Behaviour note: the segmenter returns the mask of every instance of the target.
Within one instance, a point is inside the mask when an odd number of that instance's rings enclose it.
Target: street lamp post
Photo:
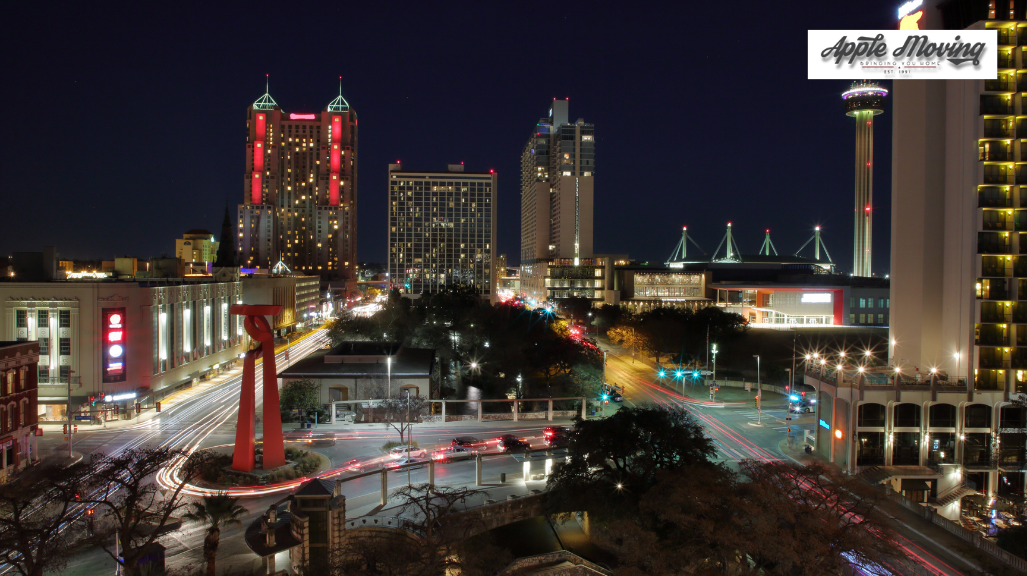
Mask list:
[[[391,356],[387,356],[387,398],[391,398]]]
[[[713,369],[712,380],[714,385],[711,399],[715,399],[716,377],[716,356],[718,352],[717,344],[715,342],[712,346],[713,365]]]
[[[761,391],[760,368],[760,355],[753,355],[757,360],[757,394],[756,396],[757,400],[758,418],[757,425],[761,425]]]

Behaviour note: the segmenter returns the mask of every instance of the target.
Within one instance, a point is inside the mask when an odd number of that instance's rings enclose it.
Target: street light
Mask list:
[[[716,356],[718,352],[717,344],[715,342],[712,346],[713,364],[713,375],[712,373],[714,384],[716,381]]]
[[[757,396],[758,420],[757,425],[761,425],[761,391],[760,368],[760,355],[753,355],[757,360]]]

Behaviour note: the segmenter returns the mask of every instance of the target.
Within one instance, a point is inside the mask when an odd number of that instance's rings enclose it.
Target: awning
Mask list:
[[[901,491],[929,491],[930,487],[925,480],[911,479],[902,479],[901,484]]]

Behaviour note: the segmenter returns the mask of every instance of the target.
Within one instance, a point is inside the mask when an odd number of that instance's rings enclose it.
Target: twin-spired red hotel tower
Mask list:
[[[341,92],[323,111],[315,113],[285,113],[267,93],[247,108],[246,170],[244,179],[245,201],[239,206],[238,221],[239,256],[241,265],[248,268],[272,268],[280,261],[294,272],[329,279],[354,279],[356,263],[356,237],[357,115],[342,96]]]

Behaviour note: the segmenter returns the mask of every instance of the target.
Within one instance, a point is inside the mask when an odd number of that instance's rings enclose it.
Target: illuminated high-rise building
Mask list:
[[[546,299],[545,281],[548,263],[558,260],[580,265],[583,259],[591,261],[593,254],[594,125],[579,119],[575,122],[569,121],[569,100],[553,100],[548,117],[538,121],[522,153],[521,216],[521,292],[537,299]]]
[[[874,116],[882,114],[887,91],[875,82],[855,82],[850,89],[843,94],[846,115],[854,118],[856,127],[854,237],[853,276],[872,276],[871,260],[872,252],[873,178],[873,126]]]
[[[355,279],[357,235],[357,114],[340,94],[321,111],[314,113],[285,113],[267,92],[247,109],[246,170],[244,180],[244,203],[240,205],[238,218],[239,260],[243,267],[269,269],[280,261],[296,273],[321,276],[326,279]]]
[[[495,293],[494,277],[497,212],[495,208],[497,176],[493,169],[486,172],[464,172],[464,164],[449,164],[447,172],[409,171],[398,162],[389,166],[389,233],[389,278],[391,285],[405,293],[418,294],[437,293],[448,287],[462,286],[471,288],[484,298],[492,298]]]

